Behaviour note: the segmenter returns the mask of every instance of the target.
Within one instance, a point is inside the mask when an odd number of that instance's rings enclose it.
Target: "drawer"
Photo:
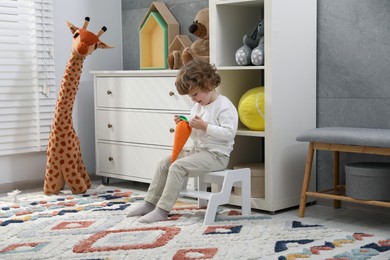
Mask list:
[[[179,95],[175,86],[175,77],[133,77],[129,78],[123,77],[98,77],[96,80],[96,106],[99,107],[125,108],[144,109],[176,110],[181,111],[190,110],[193,105],[193,103],[188,96]]]
[[[102,172],[144,179],[150,181],[153,177],[158,162],[165,157],[171,154],[171,148],[136,145],[126,145],[118,144],[98,143],[97,152],[98,163],[97,171]]]
[[[97,131],[97,138],[100,140],[106,140],[147,144],[157,145],[172,146],[174,138],[175,123],[173,119],[174,113],[164,113],[156,111],[132,111],[116,110],[112,111],[102,110],[98,110],[96,119]],[[187,146],[192,145],[190,138],[186,145]]]

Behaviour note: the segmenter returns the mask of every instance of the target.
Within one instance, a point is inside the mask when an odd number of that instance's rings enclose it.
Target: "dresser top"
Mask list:
[[[164,77],[176,76],[178,72],[178,70],[114,70],[112,71],[90,71],[90,73],[96,75],[94,76],[107,77],[116,77],[114,76],[121,77],[130,76],[135,77],[150,76],[148,77],[159,76],[166,76]]]

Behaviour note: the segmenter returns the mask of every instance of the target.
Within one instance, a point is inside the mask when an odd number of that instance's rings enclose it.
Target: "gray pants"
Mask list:
[[[159,162],[159,163],[152,181],[149,187],[145,200],[146,201],[168,212],[170,212],[174,205],[178,197],[187,176],[195,176],[212,171],[224,170],[227,166],[230,157],[217,152],[211,152],[204,149],[196,148],[191,151],[188,155],[181,154],[175,162],[171,165],[171,156],[168,157]]]

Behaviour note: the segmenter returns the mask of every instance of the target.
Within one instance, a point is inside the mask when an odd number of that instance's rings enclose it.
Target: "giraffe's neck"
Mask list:
[[[84,60],[85,60],[85,57],[77,57],[72,53],[69,60],[67,65],[65,71],[59,92],[57,101],[56,110],[54,117],[56,124],[61,125],[68,124],[72,124],[72,115],[75,99],[77,93]]]

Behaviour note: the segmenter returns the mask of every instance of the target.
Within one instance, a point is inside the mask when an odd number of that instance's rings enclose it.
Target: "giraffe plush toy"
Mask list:
[[[79,139],[73,127],[72,115],[75,98],[77,93],[84,59],[98,48],[112,48],[98,39],[106,30],[104,26],[96,35],[86,29],[90,19],[86,17],[83,27],[79,28],[68,22],[67,25],[73,35],[73,40],[70,58],[65,71],[58,96],[50,135],[47,150],[47,159],[44,186],[44,193],[48,195],[51,194],[57,194],[64,186],[66,182],[73,194],[78,194],[85,193],[91,185],[91,182],[82,159]]]

